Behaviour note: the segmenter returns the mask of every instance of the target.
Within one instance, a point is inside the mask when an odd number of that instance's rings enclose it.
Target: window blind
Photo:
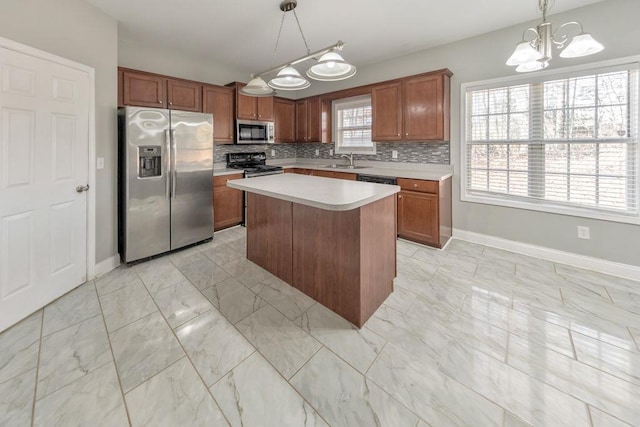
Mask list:
[[[335,101],[334,105],[336,141],[338,147],[342,148],[347,151],[350,149],[372,148],[373,144],[371,140],[372,109],[371,104],[371,98],[368,96],[364,97],[352,98],[345,100]]]
[[[465,95],[465,120],[464,151],[466,155],[466,195],[492,198],[497,201],[506,199],[537,203],[544,203],[637,216],[638,212],[638,68],[636,63],[613,69],[591,70],[584,74],[565,76],[552,76],[539,81],[467,88]]]

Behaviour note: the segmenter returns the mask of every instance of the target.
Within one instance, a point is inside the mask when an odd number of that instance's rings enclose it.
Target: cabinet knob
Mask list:
[[[406,135],[407,136],[410,134],[407,132]]]
[[[418,187],[418,185],[416,184],[414,184],[414,187]]]
[[[402,195],[398,195],[398,198],[401,199],[402,197]]]
[[[258,117],[263,117],[260,115],[258,115]]]
[[[167,103],[170,105],[173,105],[172,102]]]
[[[397,136],[400,136],[400,133],[398,133]]]
[[[162,100],[158,100],[158,103],[161,104],[162,104]]]

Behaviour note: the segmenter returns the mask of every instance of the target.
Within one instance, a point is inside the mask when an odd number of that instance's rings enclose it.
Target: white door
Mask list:
[[[88,183],[88,141],[90,78],[87,72],[28,54],[0,47],[0,332],[85,281],[87,273],[86,229],[87,192],[76,192],[76,187]]]

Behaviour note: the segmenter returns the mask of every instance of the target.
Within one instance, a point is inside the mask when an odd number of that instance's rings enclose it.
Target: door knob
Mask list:
[[[89,190],[89,185],[80,185],[75,188],[76,192],[81,193]]]

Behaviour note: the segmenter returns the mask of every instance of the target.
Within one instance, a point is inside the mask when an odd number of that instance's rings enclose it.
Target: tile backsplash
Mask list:
[[[377,155],[355,155],[354,158],[358,160],[434,164],[450,164],[450,147],[448,142],[435,143],[431,142],[398,142],[388,143],[377,143]],[[249,151],[265,151],[269,159],[308,158],[313,159],[340,159],[340,154],[329,155],[329,150],[334,148],[334,144],[312,143],[291,143],[286,144],[242,145],[216,145],[214,151],[214,163],[226,163],[226,153]],[[392,150],[398,151],[398,159],[392,159]],[[271,150],[275,150],[275,155],[271,156]],[[316,150],[320,151],[318,155],[314,154]]]

